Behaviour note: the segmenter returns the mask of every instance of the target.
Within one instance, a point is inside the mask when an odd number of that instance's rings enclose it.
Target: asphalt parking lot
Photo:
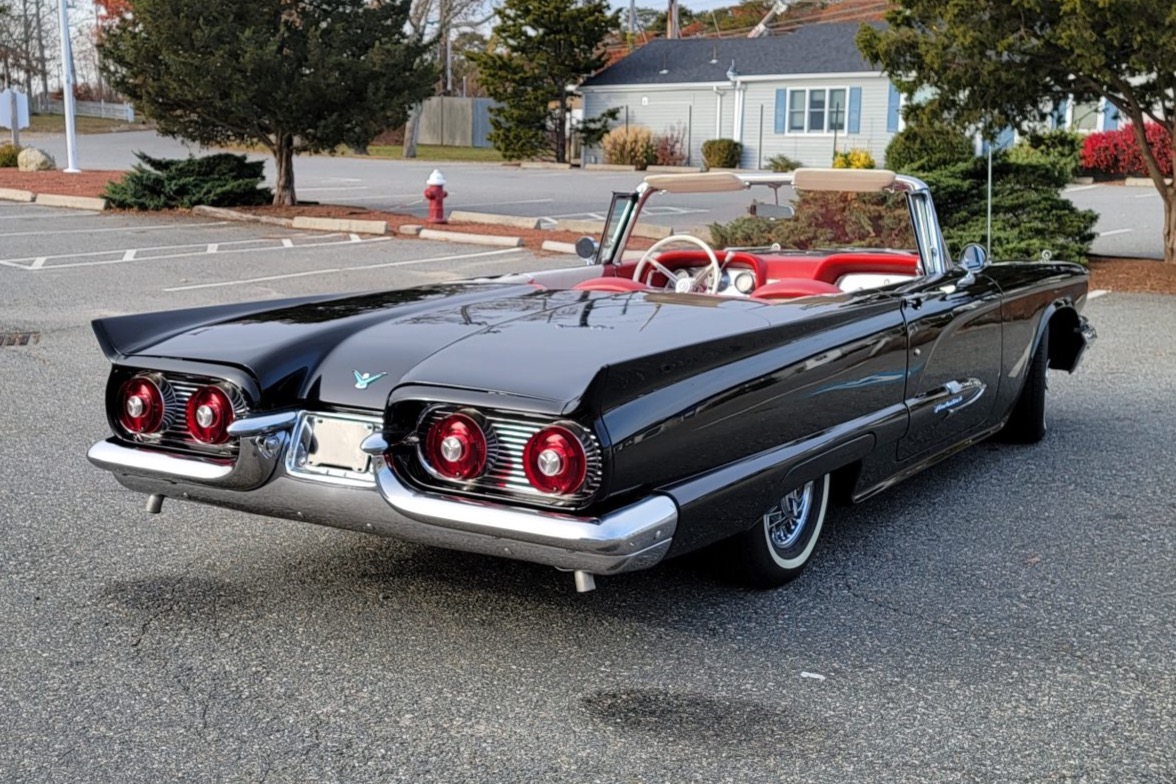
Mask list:
[[[361,239],[169,216],[141,218],[0,205],[0,332],[37,332],[37,342],[0,351],[0,781],[817,782],[1176,782],[1176,500],[1171,495],[1176,417],[1168,391],[1176,386],[1176,311],[1169,297],[1110,294],[1086,308],[1102,336],[1077,374],[1050,377],[1050,434],[1037,446],[980,445],[858,507],[832,510],[816,560],[802,580],[775,592],[752,592],[722,582],[702,558],[603,581],[593,594],[575,594],[570,576],[547,569],[169,501],[159,517],[84,459],[89,444],[107,435],[101,400],[107,367],[87,323],[100,315],[333,290],[384,288],[551,265],[529,253],[394,239]]]

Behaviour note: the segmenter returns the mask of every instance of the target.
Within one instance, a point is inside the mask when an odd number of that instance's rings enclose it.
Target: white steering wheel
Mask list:
[[[708,273],[710,278],[707,290],[709,294],[717,294],[721,280],[721,267],[713,249],[704,241],[691,235],[671,235],[655,242],[650,248],[646,250],[636,265],[633,276],[634,281],[641,282],[647,264],[665,276],[676,291],[683,293],[695,290]],[[704,250],[709,260],[709,269],[694,279],[685,274],[681,277],[651,257],[664,246],[674,241],[680,241],[695,244]]]

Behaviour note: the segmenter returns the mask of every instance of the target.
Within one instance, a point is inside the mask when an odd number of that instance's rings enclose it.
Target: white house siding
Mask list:
[[[743,165],[750,168],[765,167],[771,157],[782,154],[807,166],[829,166],[832,162],[835,135],[831,132],[809,133],[777,133],[775,129],[776,96],[779,89],[846,88],[859,87],[861,91],[860,124],[858,134],[840,130],[836,135],[836,149],[843,151],[854,147],[868,149],[880,167],[884,164],[885,148],[895,133],[887,130],[890,89],[888,80],[883,76],[863,75],[844,78],[809,78],[747,83],[744,101],[744,124],[742,142],[744,146]]]
[[[778,89],[861,88],[860,126],[858,133],[838,132],[836,141],[839,151],[859,146],[868,149],[880,166],[884,163],[885,149],[894,133],[887,130],[890,86],[886,77],[870,74],[846,76],[743,82],[743,118],[741,138],[744,148],[742,165],[747,168],[765,167],[772,156],[783,154],[808,166],[829,166],[832,160],[834,136],[831,132],[813,133],[775,133],[776,94]],[[586,117],[593,117],[614,106],[622,110],[614,126],[633,125],[647,127],[656,134],[663,134],[679,123],[687,129],[691,164],[701,164],[701,144],[708,139],[735,137],[736,90],[729,82],[715,85],[651,85],[641,88],[592,88],[584,90],[584,112]],[[604,162],[601,150],[586,150],[585,162]],[[720,94],[722,117],[716,125]]]
[[[603,88],[584,91],[584,117],[592,118],[613,107],[622,110],[612,127],[622,127],[627,122],[631,126],[641,126],[649,129],[656,135],[667,133],[679,124],[685,129],[690,150],[690,164],[701,165],[701,146],[704,141],[715,137],[717,104],[715,91],[708,87],[691,87],[685,88],[663,85],[651,85],[648,90],[620,90]],[[723,95],[723,134],[729,137],[732,132],[734,98],[728,84]],[[589,149],[584,152],[584,162],[604,163],[600,149]]]

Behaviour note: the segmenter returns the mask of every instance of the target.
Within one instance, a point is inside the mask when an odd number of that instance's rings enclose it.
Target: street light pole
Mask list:
[[[68,173],[79,173],[76,151],[75,107],[74,88],[76,79],[74,69],[69,29],[67,0],[59,0],[59,15],[61,39],[62,61],[63,100],[65,111],[67,151],[67,166],[64,171]]]

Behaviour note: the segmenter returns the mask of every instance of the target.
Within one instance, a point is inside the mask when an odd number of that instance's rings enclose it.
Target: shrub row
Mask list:
[[[1116,130],[1093,133],[1087,136],[1081,150],[1081,165],[1095,176],[1110,178],[1122,176],[1149,176],[1141,147],[1136,138],[1134,128],[1129,124]],[[1168,130],[1156,123],[1145,123],[1145,133],[1147,141],[1165,178],[1173,175],[1172,140]]]
[[[1098,215],[1091,210],[1080,210],[1059,194],[1070,176],[1052,161],[1018,162],[1002,151],[993,157],[994,183],[992,249],[994,260],[1034,260],[1047,250],[1054,258],[1083,262],[1094,237],[1093,227]],[[909,216],[892,201],[902,195],[805,192],[798,197],[793,218],[778,220],[760,217],[746,217],[709,227],[718,247],[742,246],[761,247],[779,243],[781,247],[801,249],[861,246],[903,248],[913,248]],[[985,242],[987,159],[971,156],[965,160],[933,168],[917,169],[911,172],[927,181],[935,198],[942,229],[953,258],[957,258],[966,244]]]
[[[631,165],[642,171],[650,165],[677,166],[686,163],[688,152],[686,145],[686,130],[684,125],[680,123],[670,127],[665,133],[656,136],[647,128],[636,126],[619,127],[607,133],[602,140],[605,163],[619,165]]]

